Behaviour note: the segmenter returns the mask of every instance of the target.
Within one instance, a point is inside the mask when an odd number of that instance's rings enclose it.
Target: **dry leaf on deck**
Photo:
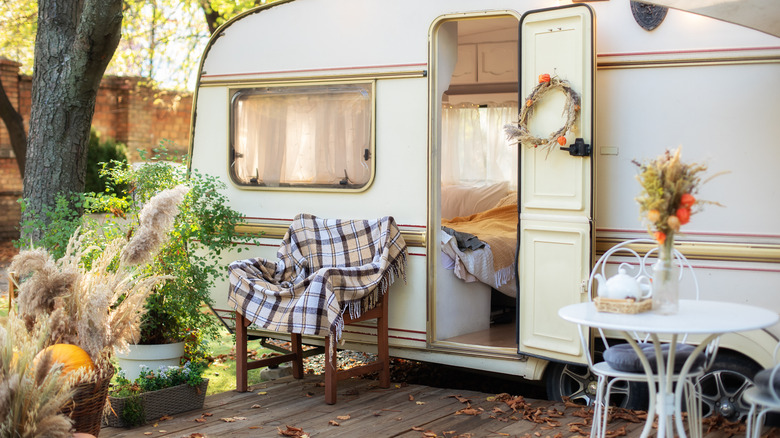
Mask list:
[[[164,415],[158,420],[160,421],[164,421],[168,420],[173,419],[173,417],[168,415]]]
[[[352,417],[349,415],[344,415],[342,416],[337,416],[337,419],[340,420],[345,421],[343,420],[348,420]]]
[[[424,428],[417,426],[413,426],[411,429],[415,431],[424,431]]]
[[[205,435],[195,432],[197,433],[194,433],[190,434],[188,438],[205,438]]]
[[[262,406],[258,404],[255,404],[250,407],[253,409],[261,408]]]
[[[340,426],[340,425],[337,421],[333,420],[329,420],[328,424],[334,426]]]
[[[220,418],[221,421],[226,422],[234,422],[237,421],[233,418]]]
[[[287,425],[285,431],[278,427],[279,434],[284,436],[299,437],[304,438],[309,436],[300,428],[295,427]]]
[[[408,397],[409,401],[414,401],[414,396],[411,394],[410,393]]]
[[[202,416],[206,417],[210,417],[213,416],[213,413],[203,413]]]
[[[202,417],[194,419],[195,422],[204,423],[207,421],[205,418]]]
[[[470,401],[469,399],[460,395],[451,395],[453,396],[448,396],[454,398],[460,402],[463,403],[469,403]]]
[[[427,402],[420,401],[417,401],[416,404],[419,405],[423,405]]]

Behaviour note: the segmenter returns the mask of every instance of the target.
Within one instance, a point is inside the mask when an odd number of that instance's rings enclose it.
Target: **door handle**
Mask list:
[[[575,143],[567,147],[561,147],[560,150],[568,151],[571,156],[591,156],[591,147],[589,144],[585,144],[583,138],[576,138]]]

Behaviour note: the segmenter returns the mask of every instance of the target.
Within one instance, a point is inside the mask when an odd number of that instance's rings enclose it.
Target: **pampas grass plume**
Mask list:
[[[172,189],[164,190],[148,201],[141,211],[139,217],[139,225],[132,238],[122,253],[122,263],[128,266],[133,266],[146,262],[166,239],[170,229],[179,210],[178,206],[189,191],[188,186],[180,185]]]

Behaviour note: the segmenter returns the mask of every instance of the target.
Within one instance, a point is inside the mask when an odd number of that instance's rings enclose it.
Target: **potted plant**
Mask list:
[[[0,400],[0,405],[13,408],[0,410],[0,423],[3,429],[21,430],[32,422],[19,417],[19,412],[29,410],[36,402],[37,393],[28,398],[25,393],[12,388],[29,379],[44,386],[32,390],[50,393],[55,403],[44,411],[55,416],[52,420],[43,420],[49,425],[58,424],[58,430],[46,432],[47,437],[69,433],[71,419],[77,431],[98,435],[109,382],[115,371],[111,361],[115,347],[122,348],[136,333],[145,301],[158,283],[165,281],[166,277],[148,273],[147,264],[171,226],[179,204],[188,191],[187,187],[180,186],[163,192],[148,202],[143,211],[137,233],[129,240],[123,236],[112,238],[101,248],[89,244],[92,232],[79,229],[71,236],[62,256],[54,258],[45,248],[25,249],[13,258],[10,268],[21,280],[16,308],[9,315],[6,329],[0,331],[0,382],[11,385],[0,393],[9,400]],[[62,387],[72,402],[62,403],[62,392],[47,391],[53,386]]]
[[[161,367],[155,371],[143,366],[140,376],[132,381],[126,378],[123,371],[119,370],[108,396],[108,413],[105,418],[106,425],[113,427],[135,427],[165,416],[202,408],[209,380],[202,377],[205,366],[202,362],[188,362],[181,366]]]
[[[114,228],[131,234],[136,232],[140,207],[159,192],[185,183],[190,189],[179,208],[179,212],[167,237],[153,260],[145,268],[145,274],[165,276],[169,279],[155,288],[146,301],[139,336],[131,350],[143,350],[140,354],[148,354],[149,349],[176,343],[185,349],[185,356],[191,360],[205,356],[205,344],[208,339],[216,337],[220,322],[202,307],[212,304],[209,291],[219,277],[225,275],[225,268],[219,259],[221,252],[236,247],[236,242],[251,242],[236,232],[236,226],[242,218],[241,214],[229,207],[226,196],[220,192],[225,186],[218,178],[187,170],[184,159],[177,159],[162,148],[157,150],[154,158],[147,160],[141,167],[115,164],[104,173],[111,185],[127,184],[131,187],[129,196],[100,195],[90,204],[92,209],[112,211],[108,221],[100,225],[104,231]],[[129,369],[129,363],[120,363],[131,379],[137,377],[141,369],[136,365],[136,373]],[[181,352],[161,365],[178,365]],[[139,360],[155,370],[158,365],[152,365],[146,356]]]

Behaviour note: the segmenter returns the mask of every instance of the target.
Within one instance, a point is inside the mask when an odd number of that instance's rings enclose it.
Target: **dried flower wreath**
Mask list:
[[[556,77],[552,77],[548,74],[541,74],[539,78],[539,83],[527,97],[520,113],[518,125],[509,124],[504,127],[509,140],[517,144],[523,144],[530,147],[537,147],[541,146],[552,149],[556,143],[562,146],[566,144],[566,133],[572,129],[580,110],[580,96],[571,86],[568,81]],[[565,124],[546,138],[537,137],[530,133],[528,127],[528,121],[536,105],[545,94],[554,90],[560,90],[567,96],[563,112],[566,118]]]

